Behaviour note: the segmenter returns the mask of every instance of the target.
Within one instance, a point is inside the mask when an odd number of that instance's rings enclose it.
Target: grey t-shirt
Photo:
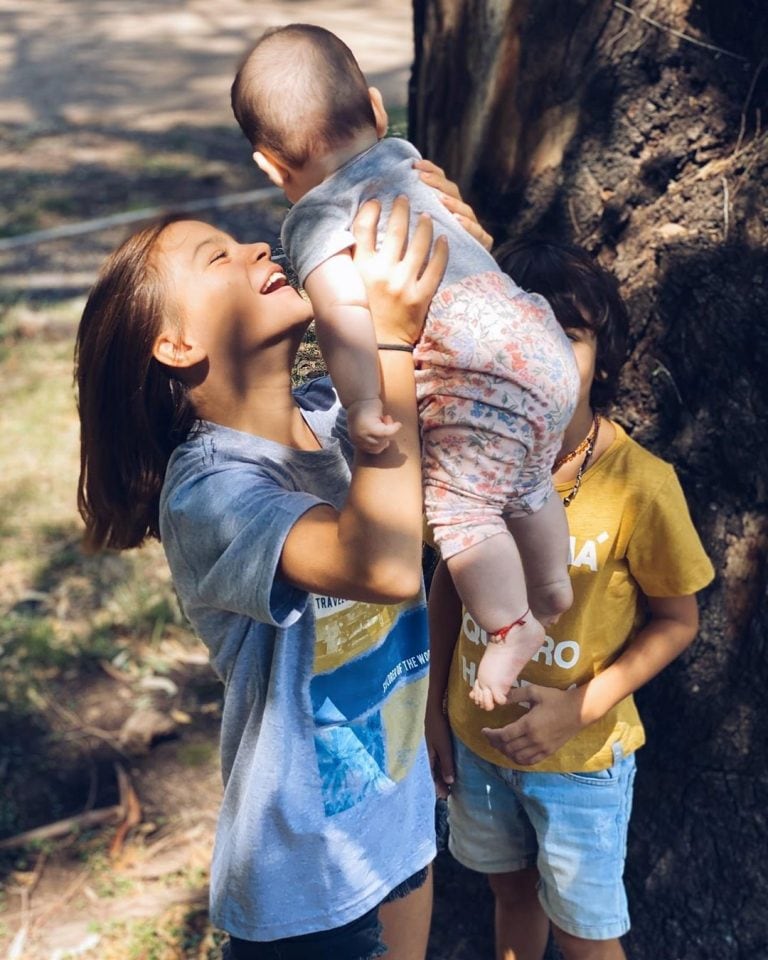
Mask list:
[[[281,241],[302,285],[314,269],[326,260],[354,245],[351,224],[361,203],[369,199],[377,199],[382,205],[380,232],[385,227],[393,201],[399,194],[409,197],[411,224],[425,211],[433,218],[435,236],[443,234],[449,237],[449,260],[440,289],[467,277],[490,271],[499,273],[500,269],[490,254],[464,230],[438,199],[435,191],[421,181],[412,163],[421,156],[409,142],[398,138],[385,138],[355,157],[302,197],[289,211],[283,223]]]
[[[322,501],[341,507],[349,486],[351,452],[338,399],[326,377],[296,392],[305,417],[324,447],[318,451],[302,451],[210,423],[176,449],[169,464],[160,504],[161,536],[183,609],[210,652],[212,665],[225,684],[221,755],[225,791],[217,829],[211,880],[211,918],[216,925],[243,939],[270,940],[341,926],[366,912],[434,856],[433,791],[422,733],[429,656],[424,596],[400,605],[376,605],[307,594],[281,578],[278,567],[283,544],[295,521]]]

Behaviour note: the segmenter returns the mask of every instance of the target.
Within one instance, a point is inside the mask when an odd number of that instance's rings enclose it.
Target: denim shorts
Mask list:
[[[351,922],[337,928],[266,942],[249,941],[230,936],[222,954],[223,960],[323,960],[373,960],[386,954],[386,948],[381,938],[382,927],[378,917],[377,907]],[[405,897],[422,886],[427,878],[428,870],[425,866],[392,890],[382,902],[386,903]]]
[[[449,850],[462,865],[485,874],[509,873],[536,866],[540,877],[538,895],[543,909],[552,922],[570,935],[591,940],[607,940],[622,936],[630,927],[623,876],[635,767],[634,754],[625,758],[616,744],[614,765],[605,770],[586,773],[550,773],[521,771],[495,765],[480,758],[454,736],[455,781],[449,799],[450,835]]]

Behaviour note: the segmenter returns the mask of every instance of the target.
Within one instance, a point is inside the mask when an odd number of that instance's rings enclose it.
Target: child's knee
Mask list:
[[[567,579],[529,589],[529,601],[531,609],[536,617],[545,627],[557,621],[561,615],[569,610],[573,602],[573,592],[570,580]]]

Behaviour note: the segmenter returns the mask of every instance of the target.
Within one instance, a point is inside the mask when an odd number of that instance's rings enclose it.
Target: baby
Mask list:
[[[518,674],[544,641],[544,626],[570,607],[572,595],[567,569],[568,535],[563,505],[552,489],[551,467],[578,398],[578,377],[571,347],[545,300],[522,291],[501,272],[490,255],[460,227],[412,167],[419,154],[406,140],[385,137],[388,121],[379,90],[369,88],[352,53],[335,35],[318,26],[294,24],[267,31],[242,63],[232,87],[232,109],[253,150],[254,161],[294,204],[283,224],[282,244],[312,303],[320,346],[348,417],[350,436],[356,447],[373,454],[383,450],[400,427],[383,416],[376,349],[399,348],[398,344],[376,344],[362,282],[352,262],[350,224],[361,202],[374,198],[381,202],[385,217],[398,194],[409,197],[412,216],[428,213],[437,231],[450,237],[449,264],[414,355],[422,432],[426,516],[465,607],[486,633],[488,642],[470,696],[484,710],[503,703]]]

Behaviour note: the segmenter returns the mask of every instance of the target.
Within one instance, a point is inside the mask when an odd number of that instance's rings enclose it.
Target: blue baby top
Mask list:
[[[429,657],[424,596],[400,605],[376,605],[308,594],[280,578],[279,561],[285,538],[299,517],[320,502],[341,507],[349,487],[351,453],[337,396],[325,377],[296,392],[306,420],[323,445],[320,451],[303,451],[207,422],[172,454],[161,498],[160,519],[162,539],[182,607],[209,650],[213,668],[225,684],[221,744],[224,796],[217,829],[211,880],[211,918],[216,925],[243,939],[270,940],[340,926],[365,913],[434,856],[433,791],[422,734]]]
[[[421,156],[409,142],[396,138],[385,138],[355,157],[302,197],[289,211],[283,223],[281,241],[302,286],[313,269],[331,257],[355,244],[350,227],[360,204],[369,199],[377,199],[382,205],[380,232],[385,228],[393,200],[400,195],[408,196],[411,206],[410,213],[412,227],[420,213],[426,212],[433,218],[435,236],[443,234],[449,237],[449,260],[440,289],[467,277],[490,271],[500,273],[499,268],[491,255],[465,231],[439,200],[435,191],[422,182],[412,164]]]

